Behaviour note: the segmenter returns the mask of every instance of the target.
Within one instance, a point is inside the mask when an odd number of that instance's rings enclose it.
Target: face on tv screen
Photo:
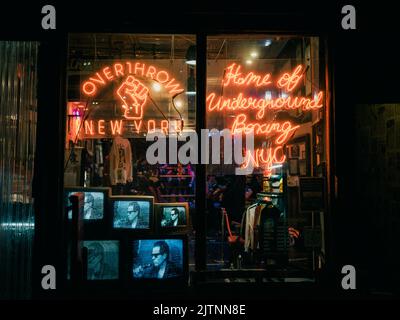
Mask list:
[[[119,241],[84,241],[83,246],[87,248],[87,280],[109,280],[118,279],[119,273]]]
[[[165,239],[159,240],[135,240],[133,243],[133,262],[132,273],[134,279],[171,279],[183,276],[183,240],[179,239]]]
[[[177,206],[178,207],[164,207],[162,211],[161,224],[162,227],[170,227],[185,226],[186,224],[186,212],[185,207],[181,207]]]
[[[95,220],[103,218],[104,210],[104,192],[84,192],[84,211],[83,215],[85,220]],[[72,210],[69,210],[68,214],[68,218],[72,220]],[[68,192],[68,199],[72,195],[77,192]],[[68,200],[69,205],[70,205],[70,201]]]
[[[150,225],[150,202],[148,201],[117,200],[113,204],[113,209],[114,215],[113,224],[114,228],[137,229],[148,229]]]

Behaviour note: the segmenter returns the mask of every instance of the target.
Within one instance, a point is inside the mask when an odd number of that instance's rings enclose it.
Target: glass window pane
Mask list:
[[[327,163],[325,124],[324,120],[326,97],[322,81],[324,68],[319,61],[319,39],[315,37],[289,37],[265,35],[222,35],[207,37],[207,129],[218,129],[214,134],[229,129],[231,134],[241,134],[241,140],[228,139],[232,152],[225,144],[227,140],[220,140],[220,150],[211,150],[210,154],[218,154],[221,164],[213,162],[207,166],[208,224],[208,268],[257,268],[261,270],[275,268],[288,271],[299,271],[305,279],[323,263],[324,255],[323,228],[323,208],[305,211],[306,198],[299,204],[300,193],[305,189],[300,189],[299,185],[306,182],[305,177],[324,177]],[[252,131],[254,134],[254,148],[244,141]],[[234,155],[236,146],[241,159],[236,160]],[[240,168],[249,170],[239,173]]]
[[[67,82],[65,161],[64,183],[66,188],[65,199],[67,205],[67,196],[75,191],[85,191],[85,211],[84,218],[87,225],[104,224],[103,231],[140,233],[191,233],[192,218],[195,206],[195,167],[189,164],[173,163],[167,152],[166,164],[150,164],[145,153],[155,140],[145,141],[148,133],[159,129],[168,137],[176,137],[186,130],[195,130],[196,120],[195,80],[196,76],[196,43],[194,35],[134,34],[70,34],[69,39]],[[97,232],[93,237],[106,235]],[[178,147],[183,142],[177,142]]]

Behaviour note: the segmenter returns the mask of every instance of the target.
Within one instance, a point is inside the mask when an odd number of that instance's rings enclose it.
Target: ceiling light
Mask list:
[[[159,92],[161,91],[161,85],[159,83],[155,82],[156,83],[153,83],[152,87],[154,91]]]
[[[272,43],[273,42],[269,39],[265,40],[264,46],[267,47],[271,45]]]
[[[255,51],[254,51],[250,53],[250,55],[252,58],[256,58],[258,55],[259,54]]]
[[[193,45],[189,47],[186,53],[186,64],[192,65],[196,65],[196,47],[197,46]]]

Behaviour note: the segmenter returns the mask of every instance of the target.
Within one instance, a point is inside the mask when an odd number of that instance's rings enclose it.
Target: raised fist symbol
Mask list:
[[[149,92],[148,88],[141,83],[141,82],[131,75],[126,78],[126,79],[117,90],[117,93],[120,98],[122,102],[122,106],[125,111],[124,116],[127,119],[142,119],[143,115],[143,107],[146,101]]]

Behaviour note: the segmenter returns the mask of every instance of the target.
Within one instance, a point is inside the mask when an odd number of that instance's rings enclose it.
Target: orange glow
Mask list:
[[[250,72],[245,75],[242,74],[241,69],[241,65],[236,65],[236,63],[233,63],[227,67],[225,71],[225,76],[222,82],[223,86],[227,86],[231,84],[242,86],[247,86],[253,84],[257,87],[266,86],[272,83],[271,78],[272,77],[270,73],[264,75],[263,77],[252,72]]]
[[[231,133],[243,133],[247,134],[254,130],[254,135],[263,135],[267,136],[271,134],[279,134],[275,141],[278,145],[279,144],[283,143],[300,125],[294,126],[289,121],[281,122],[259,123],[250,122],[246,122],[247,118],[246,114],[241,114],[236,117],[231,129]]]
[[[156,125],[155,120],[148,120],[147,127],[149,132],[154,132],[156,128]]]
[[[174,84],[175,79],[173,78],[165,85],[165,89],[170,91],[168,92],[172,95],[180,93],[184,91],[184,89],[178,87],[180,86],[179,83],[176,83]],[[168,89],[172,88],[171,89],[171,90]]]
[[[94,131],[93,122],[92,120],[88,121],[86,119],[85,124],[85,134],[88,135],[94,135]]]
[[[156,76],[156,80],[160,83],[162,84],[168,81],[169,79],[169,74],[165,71],[159,71]],[[161,75],[163,75],[163,78],[161,78]]]
[[[114,77],[110,69],[110,67],[107,67],[103,68],[103,73],[108,80],[113,80]]]
[[[136,133],[139,133],[142,125],[142,121],[141,119],[138,123],[137,120],[134,120],[135,127],[136,129]]]
[[[285,98],[268,99],[248,97],[247,99],[241,91],[235,98],[226,98],[222,96],[217,97],[215,92],[210,93],[206,98],[207,110],[208,112],[212,112],[216,111],[220,112],[225,111],[236,111],[253,110],[257,111],[257,119],[262,119],[265,115],[267,109],[276,110],[288,110],[301,109],[305,111],[321,108],[323,107],[323,93],[321,90],[315,97],[311,98],[300,97],[296,96],[296,97],[289,96]]]
[[[117,134],[121,134],[122,128],[122,120],[116,121],[112,121],[111,119],[110,123],[111,129],[113,135]]]
[[[146,77],[153,79],[154,79],[155,75],[157,71],[155,67],[153,66],[149,66],[146,74]]]
[[[145,104],[148,95],[149,89],[138,80],[134,77],[130,75],[126,79],[120,86],[117,90],[117,95],[119,96],[122,103],[122,107],[124,110],[124,118],[134,120],[137,119],[142,119],[143,115],[143,108]]]
[[[82,87],[82,91],[87,95],[90,96],[96,95],[95,94],[97,91],[96,85],[93,83],[89,81],[88,81],[84,83]]]
[[[142,120],[133,120],[117,119],[113,120],[97,119],[85,120],[82,124],[82,128],[80,128],[81,124],[81,117],[70,117],[68,124],[68,130],[67,139],[75,141],[77,139],[87,138],[106,137],[112,137],[116,135],[121,135],[126,133],[131,134],[133,133],[138,134],[145,132],[154,132],[157,128],[167,134],[170,132],[182,132],[182,122],[179,120],[173,120],[169,121],[165,120],[159,120],[151,119],[146,122]],[[129,127],[131,129],[125,129]]]
[[[136,63],[135,64],[134,74],[136,75],[139,75],[139,72],[137,71],[141,71],[141,76],[144,76],[145,65],[143,62],[142,64],[138,62]]]
[[[104,126],[105,120],[99,120],[98,123],[98,133],[101,135],[105,135]]]
[[[166,120],[162,120],[161,123],[161,130],[164,131],[165,134],[169,134],[168,133],[169,122]]]
[[[267,173],[270,173],[271,167],[276,164],[281,164],[285,162],[286,158],[283,151],[283,145],[274,147],[266,148],[256,148],[253,154],[250,150],[246,150],[245,159],[241,167],[243,168],[247,168],[251,165],[251,166],[256,168],[261,167],[265,167]],[[281,153],[280,159],[278,159],[278,154]]]
[[[79,134],[80,131],[81,121],[80,117],[71,117],[69,120],[68,125],[69,131],[68,129],[67,139],[72,141],[76,141],[77,139],[81,139],[81,134]]]
[[[123,67],[124,66],[120,63],[115,63],[113,66],[114,72],[116,77],[120,76],[124,76]]]
[[[288,73],[284,73],[279,79],[277,82],[277,86],[280,88],[284,88],[287,92],[290,92],[298,85],[304,74],[303,71],[303,67],[302,65],[298,65],[295,69],[293,73],[293,74]]]
[[[152,79],[164,85],[169,94],[174,95],[183,92],[184,90],[178,82],[173,78],[170,75],[166,70],[161,70],[152,65],[147,65],[144,63],[136,62],[133,67],[132,63],[127,61],[128,62],[117,62],[110,66],[106,66],[87,80],[83,82],[82,87],[83,93],[88,96],[93,96],[97,94],[99,88],[104,86],[117,78],[127,75],[135,75],[138,77]],[[248,78],[250,82],[256,80]]]

